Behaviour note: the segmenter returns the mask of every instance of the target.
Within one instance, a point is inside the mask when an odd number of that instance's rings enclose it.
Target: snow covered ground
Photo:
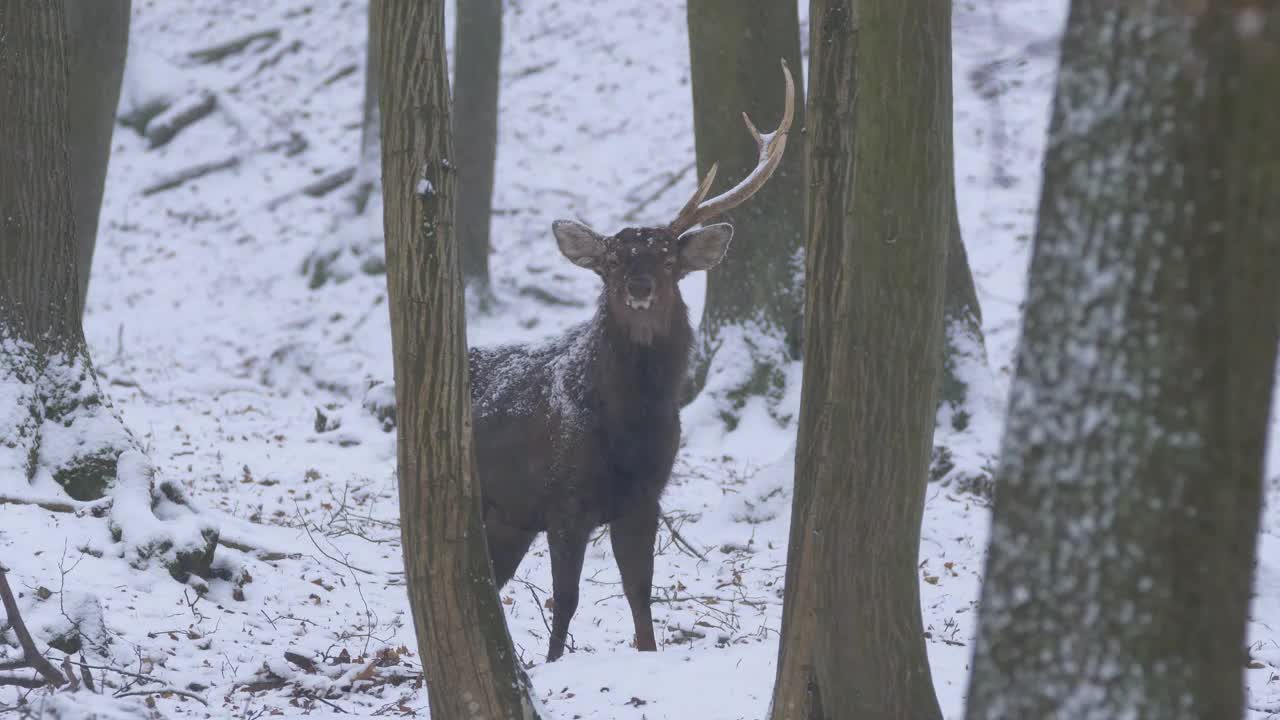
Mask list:
[[[229,3],[207,0],[179,3],[136,2],[123,111],[156,96],[217,95],[216,112],[156,150],[129,128],[117,129],[85,327],[105,387],[164,475],[182,482],[231,539],[267,552],[218,551],[253,579],[242,587],[215,581],[204,598],[158,569],[139,573],[117,556],[104,522],[27,507],[0,506],[0,551],[34,634],[49,639],[73,619],[82,623],[96,663],[139,673],[198,696],[125,697],[112,704],[64,696],[58,703],[120,716],[247,718],[278,714],[427,716],[401,571],[392,438],[361,406],[369,381],[391,377],[384,278],[363,274],[311,291],[299,269],[310,251],[352,228],[334,224],[345,188],[320,199],[294,193],[317,178],[353,165],[358,153],[365,33],[364,3]],[[502,594],[515,644],[550,718],[734,719],[763,717],[772,685],[781,606],[795,427],[778,425],[764,407],[747,406],[738,429],[727,435],[705,403],[685,410],[686,439],[664,507],[700,559],[662,530],[655,583],[658,654],[631,650],[631,620],[606,540],[589,547],[570,655],[545,665],[549,563],[540,540]],[[597,280],[561,259],[548,232],[552,219],[579,218],[607,231],[694,157],[683,2],[580,3],[509,1],[505,28],[493,257],[499,311],[473,320],[467,331],[473,344],[544,337],[589,316]],[[956,146],[962,227],[975,272],[1001,408],[1014,353],[1064,1],[1060,0],[971,0],[955,3]],[[937,691],[947,717],[961,717],[989,511],[975,500],[934,487],[929,492],[920,557],[922,600]],[[1247,679],[1253,718],[1280,717],[1280,459],[1274,431]],[[249,31],[281,30],[218,63],[198,64],[187,53]],[[175,170],[231,159],[235,165],[168,191],[141,192]],[[638,214],[640,222],[666,219],[693,187],[690,175]],[[117,686],[158,687],[112,671],[97,671]],[[684,284],[695,313],[700,310],[703,279]],[[315,659],[314,673],[285,661],[286,651]],[[799,396],[799,366],[784,404],[795,414]],[[0,689],[0,708],[15,704],[19,692]],[[985,428],[994,449],[1001,428]]]

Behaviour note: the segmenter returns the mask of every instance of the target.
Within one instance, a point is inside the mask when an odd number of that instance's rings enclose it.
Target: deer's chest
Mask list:
[[[637,503],[654,500],[660,495],[669,478],[679,443],[679,415],[673,411],[665,418],[650,417],[650,423],[606,423],[596,438],[599,463],[595,469],[595,483],[607,522]]]

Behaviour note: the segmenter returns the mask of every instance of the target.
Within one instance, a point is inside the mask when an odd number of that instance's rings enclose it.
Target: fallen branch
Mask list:
[[[3,604],[9,625],[13,629],[23,651],[25,664],[35,670],[44,678],[43,682],[33,685],[27,679],[6,677],[0,678],[0,684],[9,684],[37,688],[47,684],[59,687],[67,683],[66,679],[38,650],[22,619],[14,596],[7,579],[8,568],[0,564],[0,600]]]
[[[4,495],[0,495],[0,505],[10,504],[17,505],[35,506],[52,512],[82,515],[89,514],[100,518],[111,506],[111,501],[83,502],[50,498],[30,498]],[[220,546],[254,555],[257,559],[268,562],[301,557],[302,553],[288,553],[277,550],[270,550],[242,539],[229,538],[220,533],[218,540]],[[4,665],[0,665],[0,670],[7,669]]]
[[[314,198],[320,198],[351,181],[355,175],[357,169],[353,165],[328,174],[301,187],[290,191],[269,201],[266,206],[267,210],[274,210],[281,205],[295,198],[299,195],[304,195]]]
[[[217,108],[217,97],[213,93],[202,91],[176,102],[163,112],[157,115],[147,123],[144,135],[149,140],[149,149],[155,149],[168,143],[183,130],[211,114]]]
[[[188,57],[201,64],[208,64],[220,61],[230,56],[244,51],[251,45],[257,41],[266,40],[265,47],[269,47],[280,39],[280,29],[276,28],[269,29],[256,31],[210,47],[189,52]]]
[[[147,196],[178,187],[188,182],[216,172],[238,167],[243,159],[251,157],[260,153],[282,151],[287,156],[291,157],[304,151],[308,145],[306,138],[297,132],[291,132],[288,137],[270,143],[217,161],[198,164],[164,176],[142,189],[142,195]]]
[[[199,164],[176,172],[172,174],[161,178],[152,184],[142,189],[142,195],[147,196],[178,187],[189,181],[200,178],[218,171],[234,168],[240,164],[240,158],[236,155],[218,161]]]

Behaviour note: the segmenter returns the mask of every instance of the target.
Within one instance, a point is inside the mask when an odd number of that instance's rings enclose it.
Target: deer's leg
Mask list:
[[[570,622],[576,610],[579,598],[579,585],[590,528],[551,528],[548,533],[548,543],[551,559],[554,603],[552,629],[547,661],[554,661],[560,658],[564,650]]]
[[[610,525],[611,542],[621,575],[625,595],[631,608],[635,630],[635,642],[639,651],[656,651],[656,646],[650,605],[654,562],[654,546],[660,509],[657,502],[640,504]]]
[[[513,527],[504,523],[491,512],[486,512],[484,522],[487,542],[496,588],[500,590],[513,576],[537,533]]]

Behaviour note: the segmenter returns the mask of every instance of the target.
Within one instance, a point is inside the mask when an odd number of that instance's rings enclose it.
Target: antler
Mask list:
[[[783,58],[782,63],[786,89],[784,113],[778,128],[772,133],[761,134],[744,111],[743,116],[746,126],[758,146],[759,154],[757,165],[751,173],[734,187],[708,200],[703,200],[714,179],[718,164],[713,165],[694,194],[668,226],[671,231],[678,235],[691,227],[730,210],[745,202],[763,187],[779,164],[784,154],[788,134],[794,115],[794,82],[787,63]]]

